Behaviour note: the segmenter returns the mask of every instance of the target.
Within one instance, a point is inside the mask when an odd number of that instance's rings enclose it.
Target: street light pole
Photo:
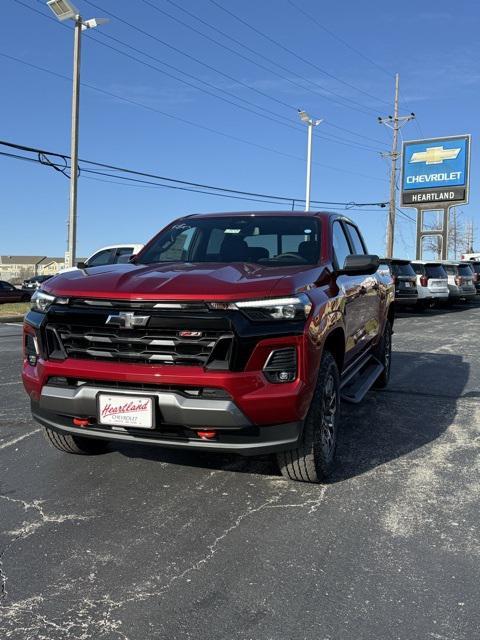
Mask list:
[[[75,24],[74,31],[73,74],[72,99],[71,126],[71,156],[70,179],[69,209],[68,224],[67,249],[65,256],[65,267],[75,267],[76,249],[77,209],[78,179],[78,155],[79,121],[80,77],[81,43],[81,32],[85,29],[90,29],[106,23],[109,19],[101,18],[92,18],[84,21],[77,9],[70,0],[47,0],[47,5],[60,21],[73,20]]]
[[[305,211],[310,211],[311,189],[311,176],[312,154],[313,128],[314,126],[318,126],[322,121],[321,119],[316,120],[311,118],[305,111],[299,110],[300,119],[307,125],[307,156],[306,179]]]
[[[71,124],[71,158],[70,181],[70,198],[69,207],[68,230],[67,255],[65,262],[65,267],[71,267],[75,266],[76,252],[77,207],[78,183],[78,154],[79,120],[80,80],[81,41],[82,23],[82,19],[80,15],[75,15],[74,42],[73,71],[72,105]]]

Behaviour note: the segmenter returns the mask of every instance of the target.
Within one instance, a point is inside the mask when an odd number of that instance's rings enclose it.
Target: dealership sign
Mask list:
[[[403,142],[401,205],[422,208],[427,208],[437,205],[445,206],[449,203],[456,204],[468,202],[470,148],[470,135],[463,135],[449,137]]]

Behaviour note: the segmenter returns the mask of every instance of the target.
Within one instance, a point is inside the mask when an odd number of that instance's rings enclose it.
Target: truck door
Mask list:
[[[365,348],[377,336],[380,330],[380,317],[381,313],[380,304],[380,290],[378,279],[376,275],[365,275],[361,277],[362,301],[361,308],[363,339]],[[362,255],[368,254],[365,243],[357,227],[350,222],[344,222],[345,228],[350,240],[350,244],[355,255]]]

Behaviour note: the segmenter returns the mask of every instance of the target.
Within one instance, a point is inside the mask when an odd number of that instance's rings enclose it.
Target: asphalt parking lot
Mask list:
[[[142,640],[146,639],[365,640],[473,640],[480,637],[480,544],[479,533],[480,365],[479,346],[480,304],[454,310],[401,315],[395,323],[393,378],[387,391],[370,393],[361,406],[344,406],[339,470],[326,486],[313,486],[284,482],[269,457],[249,459],[116,445],[105,455],[94,457],[69,456],[50,448],[29,415],[29,406],[20,381],[20,326],[0,325],[0,549],[2,579],[0,613],[1,638],[16,640]]]

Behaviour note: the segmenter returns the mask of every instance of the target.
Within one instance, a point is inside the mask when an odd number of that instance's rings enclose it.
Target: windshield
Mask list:
[[[188,218],[177,221],[156,237],[146,250],[140,253],[136,262],[146,264],[162,262],[205,263],[218,262],[223,263],[246,262],[279,266],[318,264],[320,249],[320,226],[315,218],[303,216],[279,217],[263,216],[226,216],[207,218]]]
[[[442,279],[446,279],[447,275],[444,269],[441,265],[426,265],[426,272],[428,277],[433,278]]]

